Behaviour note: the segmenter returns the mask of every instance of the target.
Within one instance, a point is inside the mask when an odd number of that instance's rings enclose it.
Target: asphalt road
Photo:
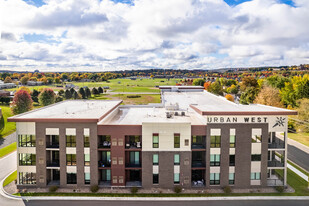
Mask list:
[[[288,147],[288,159],[297,164],[306,170],[309,171],[309,154],[301,150],[294,146],[289,144]]]
[[[280,200],[273,201],[267,200],[249,200],[251,201],[244,200],[232,201],[222,200],[208,201],[210,200],[204,201],[152,201],[154,202],[148,201],[37,201],[33,201],[25,202],[25,206],[55,206],[53,205],[60,206],[98,206],[159,206],[157,205],[164,206],[309,206],[309,201],[296,200],[298,201]]]

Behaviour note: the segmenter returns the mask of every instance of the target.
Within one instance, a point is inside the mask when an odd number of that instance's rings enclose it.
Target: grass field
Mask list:
[[[0,106],[0,107],[2,111],[4,118],[5,122],[5,126],[4,130],[0,133],[0,138],[2,138],[14,132],[15,132],[16,128],[16,123],[14,122],[7,122],[7,118],[13,116],[13,115],[9,106],[3,105]]]
[[[214,193],[216,194],[209,193],[187,194],[174,194],[176,193],[168,194],[163,194],[165,193],[159,194],[127,194],[119,193],[115,194],[103,193],[17,193],[13,195],[22,196],[83,196],[106,197],[209,197],[232,196],[286,196],[307,196],[309,195],[309,191],[307,187],[308,183],[296,174],[290,170],[288,168],[288,184],[295,189],[295,193],[232,193],[228,194],[222,193]]]
[[[16,150],[16,142],[13,143],[5,147],[0,149],[0,158]]]
[[[3,187],[9,184],[13,181],[17,179],[17,171],[14,172],[7,177],[3,183]]]
[[[123,100],[123,103],[126,104],[133,104],[138,105],[142,104],[155,103],[160,103],[161,101],[161,95],[159,94],[153,94],[149,95],[143,94],[137,96],[141,96],[137,98],[129,98],[127,97],[131,95],[122,94],[118,94],[120,95],[112,95],[112,99],[119,99]]]
[[[288,138],[292,139],[305,145],[309,147],[309,133],[288,133]]]

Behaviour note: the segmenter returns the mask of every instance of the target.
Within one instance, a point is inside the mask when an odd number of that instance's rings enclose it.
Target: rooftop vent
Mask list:
[[[166,112],[166,116],[167,118],[171,118],[172,116],[173,115],[169,112]]]
[[[183,110],[181,113],[181,116],[185,116],[185,112]]]

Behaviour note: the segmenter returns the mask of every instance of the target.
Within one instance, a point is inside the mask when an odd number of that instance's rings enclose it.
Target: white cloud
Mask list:
[[[157,68],[206,69],[227,67],[277,65],[309,63],[309,29],[306,17],[309,11],[309,0],[294,0],[296,8],[283,4],[276,0],[254,0],[231,7],[221,0],[136,0],[131,4],[115,3],[110,0],[47,0],[45,5],[38,7],[28,4],[21,0],[0,0],[1,16],[0,69],[22,69],[27,70],[35,68],[42,70],[83,70],[87,69],[93,71],[128,69]],[[39,40],[35,41],[36,35],[46,36],[46,41]],[[24,37],[28,34],[33,35],[32,41]]]

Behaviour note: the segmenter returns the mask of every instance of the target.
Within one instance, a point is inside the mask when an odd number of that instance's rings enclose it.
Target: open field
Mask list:
[[[67,82],[68,84],[71,83],[79,87],[81,87],[86,86],[90,88],[97,87],[109,86],[111,92],[151,92],[160,93],[160,90],[154,86],[170,85],[174,85],[182,79],[169,79],[171,80],[165,79],[139,79],[135,80],[127,79],[112,79],[107,82]],[[44,85],[42,86],[25,86],[31,89],[32,90],[34,89],[39,90],[45,88],[50,88],[54,90],[54,91],[58,91],[61,89],[65,89],[61,87],[56,87],[56,85]],[[10,89],[6,89],[9,91],[13,91],[17,90],[17,88],[14,88]]]
[[[288,133],[288,138],[292,139],[307,146],[309,146],[309,133]]]
[[[9,106],[5,105],[1,105],[0,107],[2,111],[4,118],[5,123],[5,127],[3,131],[0,134],[0,138],[2,138],[14,132],[15,132],[16,128],[16,123],[14,122],[7,122],[7,118],[13,116],[13,115]]]

